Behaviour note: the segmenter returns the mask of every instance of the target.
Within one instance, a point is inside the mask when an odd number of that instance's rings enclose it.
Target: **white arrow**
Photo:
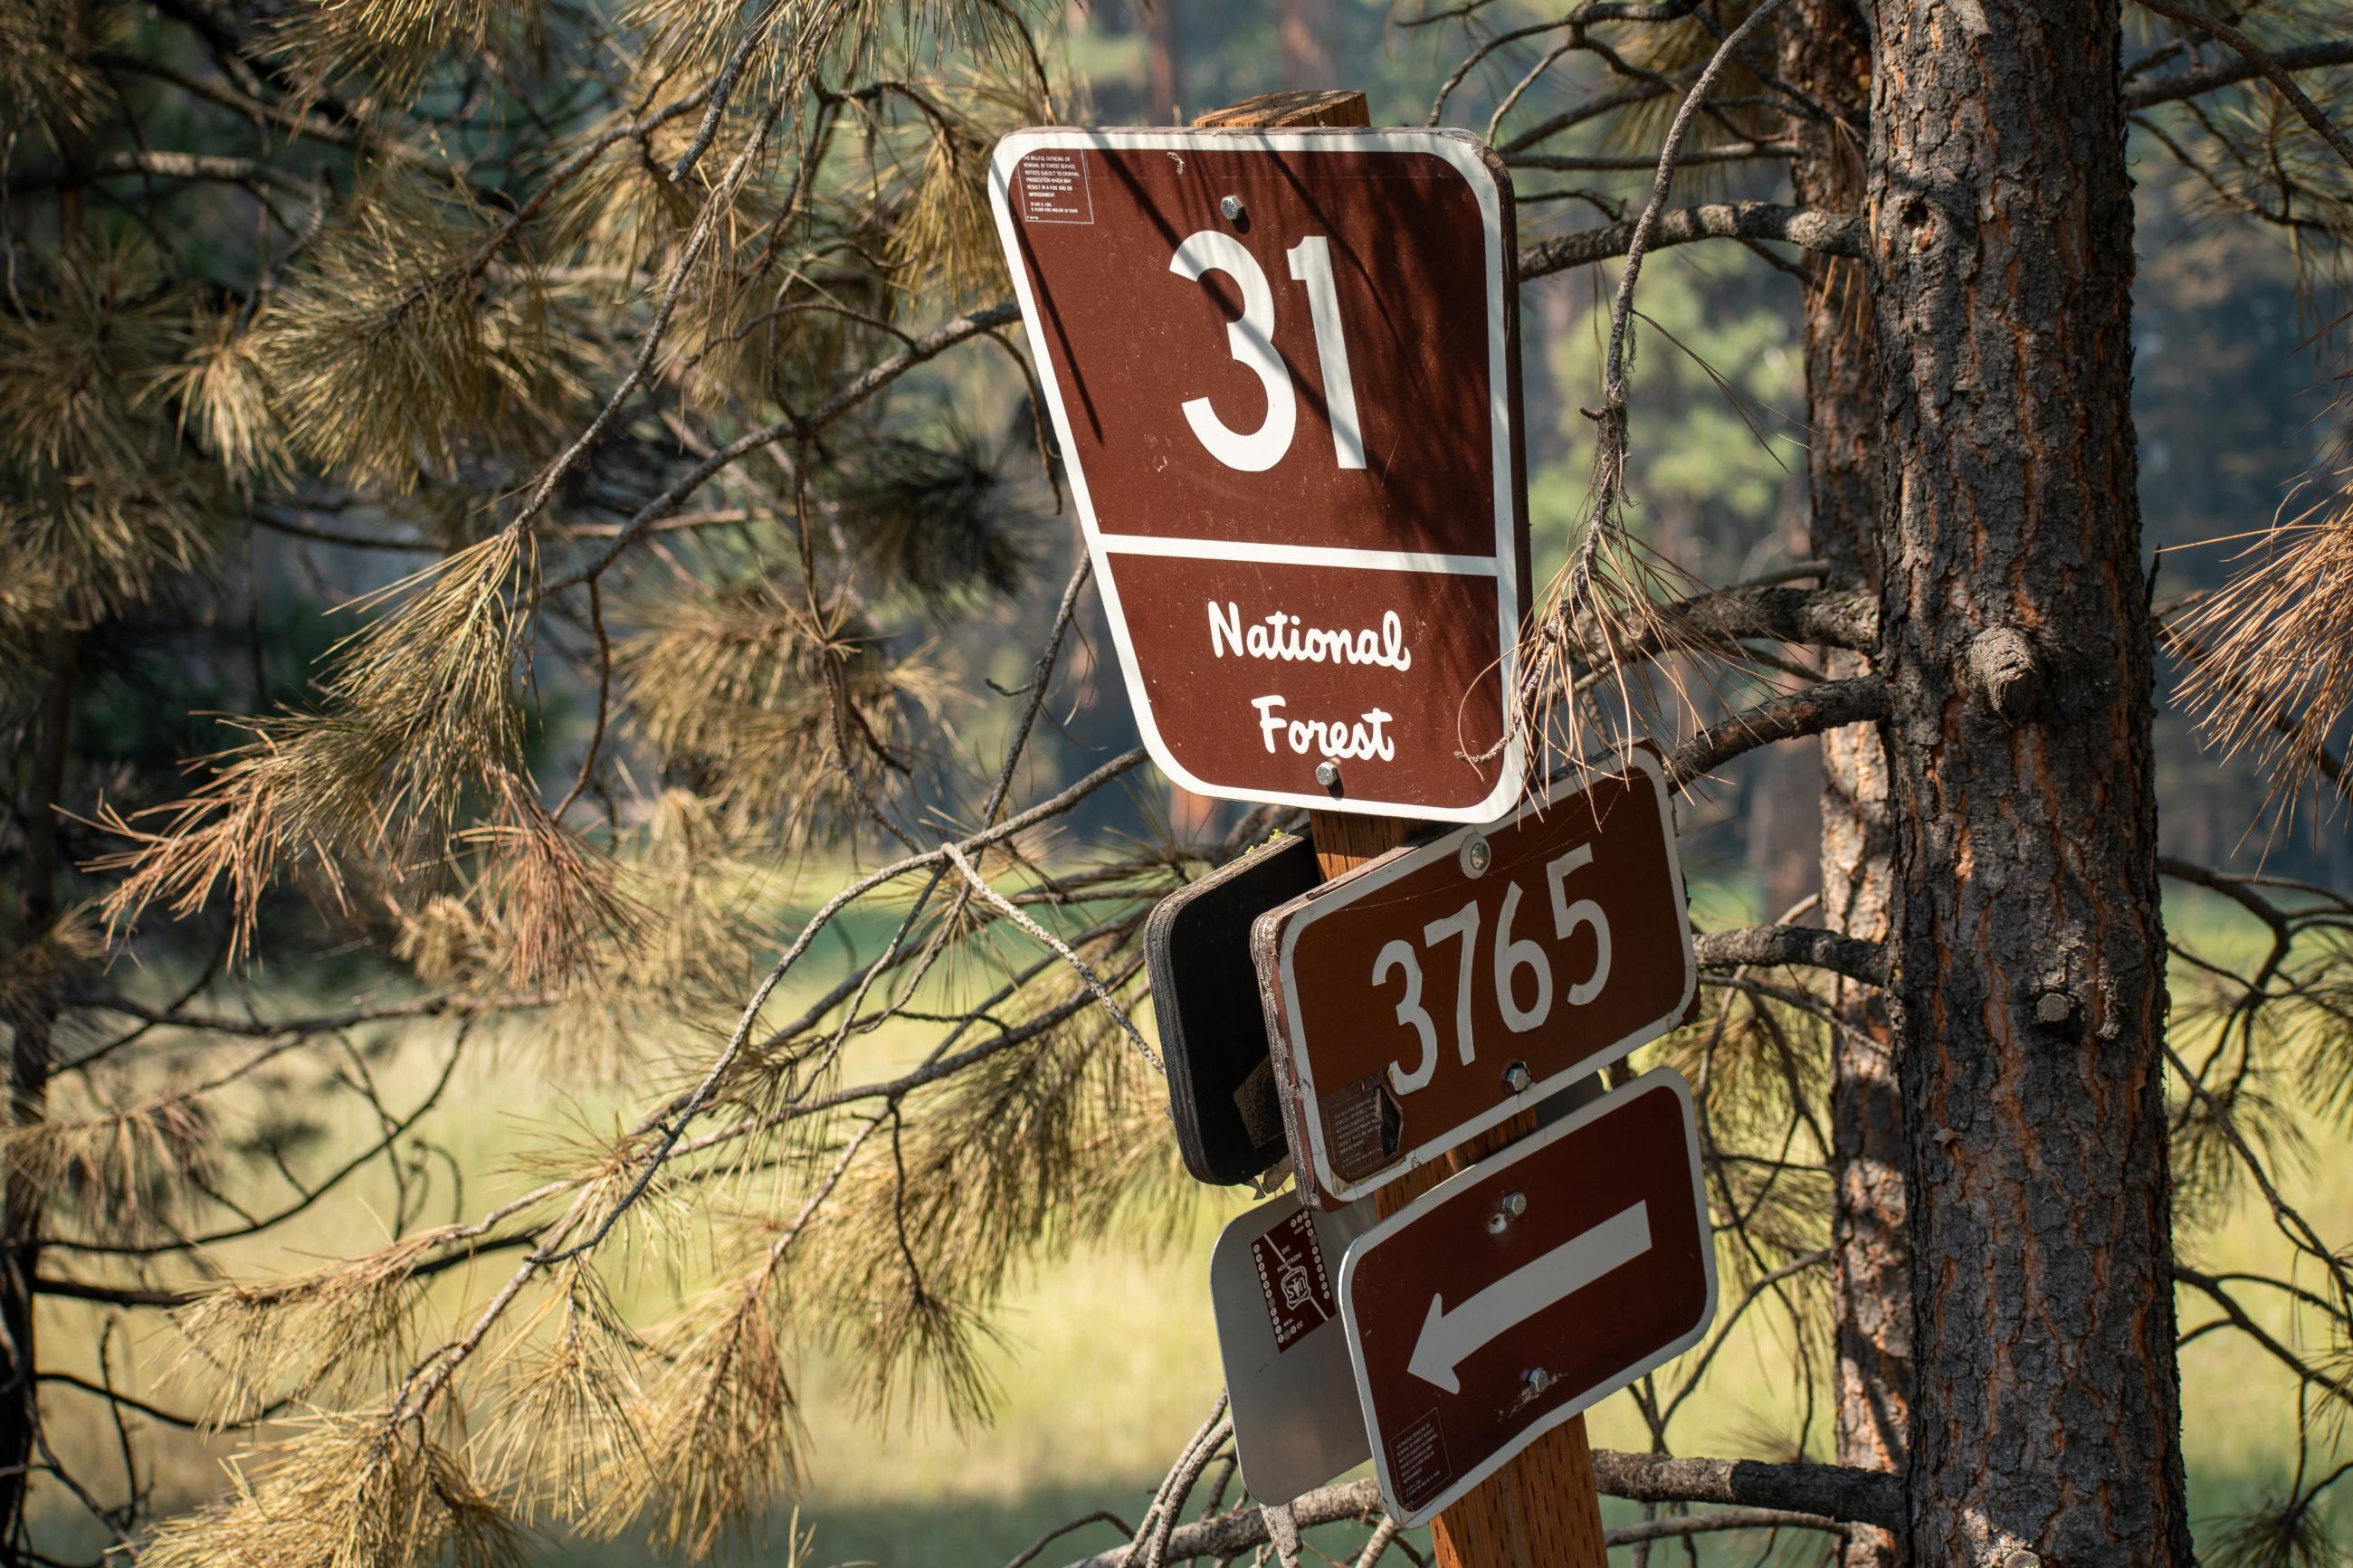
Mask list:
[[[1440,1295],[1434,1293],[1409,1367],[1410,1373],[1451,1394],[1461,1391],[1454,1369],[1459,1363],[1527,1318],[1640,1257],[1651,1247],[1646,1203],[1639,1203],[1565,1242],[1472,1296],[1451,1312],[1445,1311]]]

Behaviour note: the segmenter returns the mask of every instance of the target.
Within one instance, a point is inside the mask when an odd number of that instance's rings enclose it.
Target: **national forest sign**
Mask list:
[[[1464,133],[1418,130],[1196,131],[1021,131],[998,144],[992,169],[992,204],[1141,732],[1155,761],[1177,784],[1213,796],[1456,822],[1491,822],[1519,796],[1525,759],[1505,721],[1527,569],[1518,433],[1511,202],[1491,152]]]

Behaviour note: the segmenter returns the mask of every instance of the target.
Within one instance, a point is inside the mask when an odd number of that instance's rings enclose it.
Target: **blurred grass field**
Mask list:
[[[1100,1508],[1133,1521],[1170,1459],[1200,1423],[1221,1383],[1206,1291],[1207,1252],[1218,1228],[1243,1205],[1233,1194],[1203,1190],[1163,1234],[1128,1236],[1039,1268],[1006,1303],[1003,1342],[986,1358],[1004,1394],[989,1426],[960,1431],[932,1414],[884,1422],[863,1412],[840,1371],[817,1357],[800,1369],[804,1488],[796,1516],[811,1544],[797,1560],[787,1549],[796,1515],[779,1510],[730,1561],[808,1564],[1001,1565],[1049,1527]],[[530,1179],[528,1151],[565,1127],[612,1125],[644,1100],[614,1085],[551,1082],[540,1053],[514,1040],[470,1056],[445,1102],[420,1129],[469,1179],[437,1214],[474,1215]],[[2294,1403],[2286,1374],[2237,1334],[2203,1336],[2184,1352],[2185,1436],[2194,1516],[2205,1520],[2284,1485],[2294,1460]],[[1754,1315],[1711,1372],[1711,1394],[1676,1426],[1684,1452],[1753,1453],[1774,1434],[1792,1435],[1802,1402],[1788,1346],[1771,1317]],[[383,1241],[348,1204],[319,1205],[267,1247],[243,1244],[220,1256],[245,1278],[351,1257]],[[2353,1237],[2353,1164],[2339,1131],[2307,1124],[2311,1157],[2283,1173],[2288,1194],[2330,1238]],[[2181,1237],[2182,1255],[2208,1270],[2277,1267],[2284,1252],[2261,1205],[2242,1202],[2216,1225]],[[61,1389],[48,1397],[54,1431],[68,1463],[112,1485],[121,1473],[113,1427],[97,1401]],[[157,1503],[182,1508],[222,1484],[218,1448],[162,1430],[154,1446]],[[662,1317],[705,1269],[706,1250],[690,1236],[668,1269],[647,1262],[620,1279],[626,1304],[638,1321]],[[169,1330],[151,1324],[130,1353],[115,1352],[121,1385],[176,1405],[188,1403],[172,1371],[181,1352]],[[2181,899],[2168,917],[2211,948],[2236,949],[2257,934],[2218,900]],[[88,1310],[51,1305],[43,1329],[53,1364],[95,1375]],[[538,1562],[608,1568],[650,1562],[642,1544],[543,1538]],[[425,1089],[435,1055],[414,1041],[386,1051],[377,1074],[396,1105]],[[1641,1423],[1623,1394],[1591,1414],[1594,1440],[1603,1447],[1645,1447]],[[469,1279],[447,1279],[434,1290],[431,1310],[447,1312],[480,1296],[506,1272],[503,1259],[485,1258]],[[904,1060],[931,1038],[912,1030],[872,1037],[849,1070],[864,1074]],[[1116,1531],[1099,1523],[1047,1550],[1049,1565],[1117,1543]],[[1751,917],[1736,888],[1694,889],[1709,924]],[[2293,1339],[2297,1327],[2274,1299],[2250,1301],[2267,1330]],[[62,1497],[47,1494],[43,1510],[66,1535],[81,1536]],[[1813,1458],[1828,1454],[1828,1417],[1818,1415],[1806,1437]],[[828,973],[802,980],[784,1005],[817,993]],[[2184,1327],[2210,1315],[2196,1299],[2182,1297]],[[367,1137],[355,1109],[338,1136]],[[1751,1561],[1754,1541],[1721,1561]]]

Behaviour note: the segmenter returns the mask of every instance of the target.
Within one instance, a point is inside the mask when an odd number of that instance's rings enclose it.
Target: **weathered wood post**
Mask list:
[[[1431,1527],[1439,1562],[1445,1568],[1605,1568],[1604,1534],[1585,1422],[1579,1415],[1544,1435],[1484,1483],[1437,1517]],[[1370,126],[1367,100],[1356,91],[1288,91],[1263,95],[1197,117],[1196,127]],[[1324,876],[1332,879],[1403,843],[1414,826],[1409,819],[1311,810],[1310,829]],[[1534,1129],[1532,1113],[1496,1128],[1444,1159],[1422,1167],[1381,1190],[1376,1199],[1382,1215],[1392,1214],[1425,1190]]]

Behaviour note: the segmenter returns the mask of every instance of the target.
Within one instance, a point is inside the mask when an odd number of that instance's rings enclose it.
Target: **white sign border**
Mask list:
[[[1510,721],[1510,695],[1516,687],[1518,614],[1526,585],[1518,582],[1517,499],[1505,323],[1510,286],[1502,244],[1501,192],[1469,133],[1444,130],[1204,132],[1055,128],[1018,131],[1000,140],[992,156],[989,181],[992,208],[1022,315],[1031,361],[1050,413],[1139,731],[1153,760],[1171,780],[1195,795],[1325,810],[1468,824],[1494,821],[1517,799],[1525,779],[1526,748]],[[1494,480],[1500,670],[1506,742],[1496,784],[1484,799],[1472,806],[1446,807],[1303,793],[1245,790],[1200,780],[1177,762],[1159,731],[1130,640],[1110,557],[1120,551],[1101,531],[1056,375],[1039,346],[1043,335],[1027,270],[1021,262],[1010,197],[1011,176],[1020,159],[1038,150],[1182,151],[1213,141],[1219,149],[1276,153],[1417,153],[1437,155],[1462,174],[1480,202],[1485,250],[1492,458]],[[1428,570],[1392,552],[1353,552],[1367,569]]]
[[[1671,1010],[1462,1123],[1413,1154],[1353,1184],[1340,1180],[1332,1167],[1318,1107],[1311,1061],[1303,1049],[1292,1048],[1290,1060],[1299,1084],[1301,1116],[1317,1187],[1336,1202],[1351,1202],[1460,1146],[1463,1142],[1624,1057],[1672,1026],[1689,1008],[1697,988],[1698,974],[1688,919],[1678,922],[1685,979],[1681,997]],[[1314,922],[1437,861],[1455,861],[1471,829],[1459,829],[1423,844],[1395,851],[1353,873],[1340,891],[1325,898],[1311,892],[1309,908],[1286,923],[1276,958],[1287,1021],[1294,1039],[1305,1027],[1293,956],[1301,933]],[[1662,760],[1649,746],[1634,746],[1623,754],[1624,772],[1644,773],[1654,784],[1670,872],[1679,894],[1683,889],[1672,804]],[[1619,772],[1589,763],[1563,772],[1555,781],[1540,811],[1547,812],[1591,787],[1591,774]]]
[[[1417,1527],[1440,1513],[1495,1472],[1540,1436],[1697,1344],[1714,1321],[1718,1305],[1718,1280],[1692,1097],[1688,1084],[1675,1069],[1661,1066],[1430,1189],[1359,1237],[1343,1256],[1336,1291],[1383,1506],[1405,1527]],[[1355,1272],[1361,1259],[1383,1241],[1473,1184],[1483,1181],[1661,1086],[1672,1092],[1682,1106],[1706,1285],[1704,1305],[1693,1327],[1665,1346],[1575,1395],[1517,1435],[1515,1440],[1450,1485],[1424,1508],[1400,1515],[1385,1438],[1371,1395],[1354,1299]]]

